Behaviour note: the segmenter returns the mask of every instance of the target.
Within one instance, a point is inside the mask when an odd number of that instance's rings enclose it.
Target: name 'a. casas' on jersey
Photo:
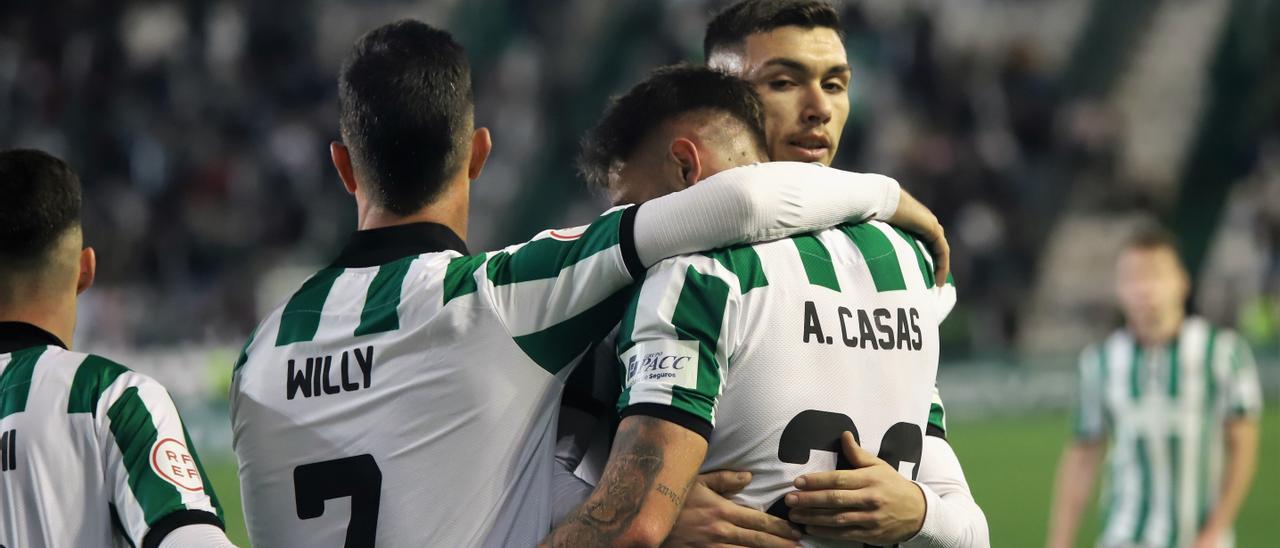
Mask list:
[[[798,475],[847,465],[839,454],[839,436],[844,430],[853,432],[863,447],[892,464],[907,478],[915,478],[925,435],[944,436],[943,414],[935,383],[939,349],[938,326],[956,302],[954,284],[934,288],[932,261],[923,245],[915,238],[879,222],[843,226],[781,240],[668,259],[652,268],[620,327],[618,342],[623,390],[618,406],[621,415],[645,414],[676,422],[708,437],[709,447],[703,470],[750,470],[753,482],[734,498],[740,503],[760,509],[775,507]]]

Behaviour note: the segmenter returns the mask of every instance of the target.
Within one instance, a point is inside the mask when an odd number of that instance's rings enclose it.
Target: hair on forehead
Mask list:
[[[1123,245],[1123,250],[1150,250],[1166,248],[1176,253],[1178,252],[1178,243],[1174,234],[1163,226],[1155,223],[1144,223],[1131,233]]]
[[[796,26],[807,29],[820,28],[830,28],[843,38],[839,14],[832,3],[824,0],[742,0],[727,7],[714,15],[707,27],[703,47],[704,58],[709,60],[714,52],[720,49],[741,47],[748,36],[788,26]]]
[[[644,142],[666,123],[691,113],[722,114],[740,123],[754,141],[763,148],[765,141],[764,109],[757,94],[749,83],[720,71],[685,64],[659,68],[625,94],[615,98],[595,127],[588,131],[581,144],[579,167],[584,177],[591,186],[608,188],[610,170],[631,157]]]

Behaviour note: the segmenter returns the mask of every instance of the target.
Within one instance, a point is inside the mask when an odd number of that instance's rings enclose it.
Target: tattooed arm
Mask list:
[[[549,547],[659,546],[669,533],[684,502],[685,495],[694,481],[705,456],[707,443],[703,437],[679,425],[649,416],[637,415],[626,417],[620,424],[611,454],[601,480],[587,500],[568,515],[540,546]]]

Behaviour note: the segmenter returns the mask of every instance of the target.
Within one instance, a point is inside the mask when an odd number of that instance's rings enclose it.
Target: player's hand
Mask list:
[[[935,281],[936,285],[940,287],[944,285],[948,276],[950,250],[944,229],[934,214],[905,190],[901,190],[901,195],[896,213],[887,221],[892,225],[916,234],[929,248],[934,259]]]
[[[1200,532],[1193,546],[1195,548],[1222,548],[1221,540],[1224,535],[1224,531],[1211,525]]]
[[[783,498],[790,508],[789,519],[794,522],[804,524],[809,535],[831,539],[856,541],[874,545],[890,545],[913,538],[923,526],[926,508],[924,496],[920,488],[888,464],[857,445],[851,433],[845,432],[842,436],[843,451],[855,469],[807,474],[796,479],[795,485],[800,491],[789,493]]]
[[[752,475],[746,472],[718,471],[700,475],[688,494],[683,508],[670,534],[664,543],[663,547],[698,546],[742,546],[768,548],[788,548],[797,546],[801,533],[786,521],[756,510],[738,505],[725,497],[740,491],[748,485]]]

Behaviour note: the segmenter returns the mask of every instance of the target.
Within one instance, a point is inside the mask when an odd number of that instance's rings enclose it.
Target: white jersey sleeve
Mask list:
[[[739,341],[738,314],[741,298],[738,279],[720,262],[705,255],[688,255],[664,261],[651,269],[642,287],[634,296],[620,328],[617,346],[624,388],[618,402],[620,415],[644,414],[668,420],[708,437],[715,423],[717,402],[724,389],[732,356]],[[730,250],[720,250],[714,255],[730,260],[734,253]]]
[[[1228,416],[1258,418],[1263,410],[1263,401],[1257,366],[1252,353],[1246,342],[1237,334],[1233,333],[1229,339],[1235,342],[1231,351],[1229,371],[1227,375],[1226,400],[1228,407]]]
[[[122,366],[95,356],[89,356],[77,372],[70,396],[69,413],[91,411],[102,455],[108,494],[118,516],[121,529],[138,546],[164,538],[170,531],[186,525],[205,524],[222,527],[222,512],[177,410],[165,388],[147,376],[135,373]]]
[[[917,481],[926,497],[926,517],[921,530],[914,538],[902,544],[906,547],[984,548],[990,546],[989,528],[984,514],[972,496],[957,456],[947,442],[935,437],[925,437],[919,474]]]
[[[1107,434],[1108,427],[1106,418],[1105,389],[1106,376],[1105,372],[1106,360],[1104,345],[1087,347],[1081,354],[1078,365],[1078,394],[1074,416],[1074,431],[1076,439],[1083,441],[1097,441]]]

